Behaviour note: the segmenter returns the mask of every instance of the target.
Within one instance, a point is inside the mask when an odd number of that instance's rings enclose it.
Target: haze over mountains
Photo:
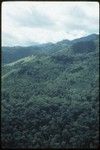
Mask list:
[[[94,40],[98,39],[99,35],[95,34],[93,34],[91,35],[77,39],[71,41],[69,40],[63,40],[58,42],[54,44],[54,43],[37,44],[36,44],[32,46],[22,47],[23,46],[7,47],[2,47],[2,62],[4,63],[8,63],[18,60],[18,59],[33,55],[46,54],[51,54],[67,47],[75,47],[73,46],[79,47],[80,44],[83,44],[83,50],[82,50],[84,53],[84,48],[88,47],[87,48],[87,49],[92,48],[94,49],[95,47]],[[82,48],[81,46],[80,50]],[[90,40],[90,44],[89,42]],[[77,43],[79,44],[76,44]]]
[[[43,44],[27,47],[3,47],[2,50],[2,110],[1,119],[2,123],[1,128],[1,133],[2,147],[5,148],[72,148],[99,148],[99,35],[93,34],[86,37],[84,37],[70,41],[68,40],[63,40],[56,43],[51,43]]]

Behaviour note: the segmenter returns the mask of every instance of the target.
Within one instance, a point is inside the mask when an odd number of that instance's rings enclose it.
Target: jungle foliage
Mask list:
[[[68,44],[66,40],[56,44],[56,48],[52,47],[52,53],[50,49],[44,53],[47,47],[51,46],[51,44],[47,45],[44,51],[42,51],[40,55],[31,53],[31,55],[26,57],[26,52],[24,57],[10,63],[2,64],[2,98],[1,107],[2,105],[1,114],[1,133],[2,147],[5,148],[97,148],[99,145],[99,79],[99,54],[98,37],[94,39],[90,37],[76,41],[72,42],[72,44]],[[18,55],[20,56],[20,52]]]

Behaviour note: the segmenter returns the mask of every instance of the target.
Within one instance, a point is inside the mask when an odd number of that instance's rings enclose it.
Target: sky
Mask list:
[[[99,3],[97,2],[44,2],[27,2],[23,1],[25,2],[3,2],[2,5],[2,46],[18,46],[16,45],[24,46],[28,46],[37,43],[44,43],[51,42],[56,43],[54,42],[60,41],[64,39],[68,39],[71,40],[92,34],[96,33],[97,35],[99,32]]]

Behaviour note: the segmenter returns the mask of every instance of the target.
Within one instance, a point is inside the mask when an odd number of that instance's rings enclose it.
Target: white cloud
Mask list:
[[[38,43],[47,42],[54,42],[59,41],[65,39],[73,39],[81,37],[90,34],[99,32],[99,3],[95,2],[3,2],[2,5],[2,45],[28,45],[33,42],[40,42]]]

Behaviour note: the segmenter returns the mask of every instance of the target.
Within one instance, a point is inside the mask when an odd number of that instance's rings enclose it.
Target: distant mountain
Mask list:
[[[80,38],[70,41],[73,43],[85,41],[93,41],[99,38],[99,35],[97,34],[92,34],[90,35],[89,35],[85,37]]]
[[[64,40],[60,41],[55,44],[60,45],[61,45],[61,44],[65,46],[70,44],[72,42],[69,40]]]
[[[54,44],[55,43],[49,43],[41,44],[25,47],[18,46],[12,47],[2,47],[2,63],[7,64],[5,63],[10,63],[17,60],[28,56],[35,55],[53,55],[51,54],[56,53],[61,50],[68,49],[70,46],[75,52],[77,51],[84,52],[84,49],[88,51],[89,50],[95,49],[95,41],[98,40],[99,36],[100,35],[93,34],[91,35],[90,35],[86,37],[84,37],[70,41],[71,40],[63,40],[58,42]]]

